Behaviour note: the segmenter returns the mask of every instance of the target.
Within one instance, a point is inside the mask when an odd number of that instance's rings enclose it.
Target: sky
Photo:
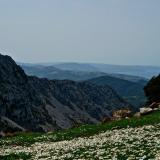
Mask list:
[[[111,64],[140,65],[160,65],[160,0],[0,0],[0,52],[3,54],[7,54],[13,57],[16,61],[32,63],[43,62],[91,62]]]

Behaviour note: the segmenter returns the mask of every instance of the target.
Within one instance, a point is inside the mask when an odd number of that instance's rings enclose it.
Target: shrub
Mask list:
[[[145,94],[148,99],[148,102],[149,104],[153,102],[160,102],[160,75],[156,76],[158,77],[153,77],[144,88],[144,90]]]

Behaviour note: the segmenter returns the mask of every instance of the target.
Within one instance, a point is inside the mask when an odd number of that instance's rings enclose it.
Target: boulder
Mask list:
[[[113,119],[116,120],[128,117],[131,117],[132,113],[130,109],[119,109],[121,110],[114,111],[112,114]]]
[[[141,115],[145,115],[150,113],[153,112],[153,109],[148,107],[143,107],[145,108],[140,108],[140,113]]]
[[[142,117],[141,116],[141,114],[142,113],[139,112],[135,113],[133,117],[138,118]]]

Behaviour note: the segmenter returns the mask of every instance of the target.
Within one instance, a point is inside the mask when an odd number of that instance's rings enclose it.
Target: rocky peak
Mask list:
[[[27,77],[23,70],[22,70],[20,66],[18,66],[15,62],[10,56],[6,55],[5,56],[1,54],[0,55],[0,83],[2,83],[2,82],[15,84],[16,83],[25,83],[27,81]]]

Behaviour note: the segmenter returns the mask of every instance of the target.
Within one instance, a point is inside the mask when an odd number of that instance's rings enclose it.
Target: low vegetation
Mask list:
[[[0,153],[0,159],[5,160],[12,159],[10,160],[19,159],[44,159],[42,160],[52,159],[101,159],[114,157],[120,159],[127,159],[128,157],[131,159],[136,159],[136,157],[146,159],[155,159],[159,156],[160,144],[159,137],[160,139],[160,111],[156,111],[148,115],[137,118],[124,119],[117,121],[113,121],[105,124],[91,125],[85,125],[80,127],[52,133],[44,134],[37,133],[20,134],[15,135],[12,137],[4,138],[0,139],[0,146],[1,144]]]
[[[61,131],[45,134],[37,133],[25,133],[23,134],[19,133],[16,134],[12,137],[4,138],[0,139],[0,144],[1,146],[6,144],[7,145],[30,145],[36,142],[51,141],[55,142],[59,141],[70,140],[74,138],[83,137],[87,137],[95,135],[105,131],[110,130],[118,129],[132,127],[132,128],[147,125],[152,125],[160,123],[160,111],[155,111],[154,113],[144,116],[143,116],[140,118],[136,118],[124,119],[116,121],[112,121],[104,124],[92,125],[84,125],[80,127],[71,129],[68,129]]]
[[[16,159],[26,160],[31,159],[31,155],[29,154],[24,153],[26,152],[20,152],[18,153],[11,153],[7,155],[0,155],[0,160],[18,160]]]

